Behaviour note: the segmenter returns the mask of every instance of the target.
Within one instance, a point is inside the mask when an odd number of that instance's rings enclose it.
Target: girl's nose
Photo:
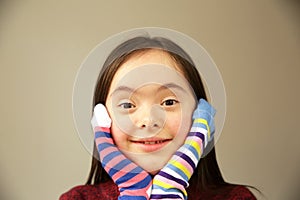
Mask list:
[[[158,131],[159,130],[163,127],[165,120],[165,114],[163,109],[158,105],[154,105],[152,106],[145,106],[139,110],[138,118],[136,122],[137,127],[141,129],[154,130]]]
[[[160,127],[159,123],[154,119],[150,116],[146,116],[148,117],[145,117],[141,120],[138,122],[138,127],[141,128],[149,128]]]

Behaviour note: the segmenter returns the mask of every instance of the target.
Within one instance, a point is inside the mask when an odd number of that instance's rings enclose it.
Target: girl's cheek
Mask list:
[[[167,118],[166,124],[165,125],[169,130],[170,133],[174,136],[176,136],[178,133],[182,122],[181,115],[179,114],[172,114],[174,115],[169,115]]]
[[[126,143],[127,139],[127,135],[122,132],[118,127],[113,124],[112,123],[111,132],[112,136],[117,147],[121,149],[125,149],[126,151],[127,147]]]
[[[189,113],[185,113],[180,112],[176,113],[175,113],[168,115],[168,119],[166,123],[167,126],[170,133],[171,133],[175,140],[174,139],[174,144],[179,146],[183,144],[190,130],[191,126],[191,116]]]

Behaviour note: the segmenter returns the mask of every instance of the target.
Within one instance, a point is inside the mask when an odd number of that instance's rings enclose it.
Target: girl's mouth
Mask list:
[[[168,139],[154,138],[146,138],[148,139],[132,140],[130,141],[138,148],[144,152],[152,152],[156,151],[160,149],[169,143],[172,139]]]

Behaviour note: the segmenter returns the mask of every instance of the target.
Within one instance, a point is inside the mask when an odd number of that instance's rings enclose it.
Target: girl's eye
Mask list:
[[[178,101],[173,99],[168,99],[164,101],[163,101],[162,105],[165,106],[172,106],[176,104],[177,102],[178,104]]]
[[[127,102],[119,104],[120,107],[124,109],[128,109],[136,107],[131,103],[129,102]]]

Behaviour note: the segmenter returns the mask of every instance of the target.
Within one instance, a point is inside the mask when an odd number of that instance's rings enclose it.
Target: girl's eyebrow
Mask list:
[[[186,93],[187,92],[184,88],[180,86],[175,83],[165,83],[167,84],[163,84],[163,85],[159,87],[157,91],[160,91],[166,89],[173,89],[171,88],[175,89],[179,89],[181,91]]]
[[[162,90],[169,89],[177,89],[181,91],[186,93],[187,92],[184,88],[180,86],[175,83],[167,83],[162,85],[157,89],[157,93],[158,92]],[[132,93],[136,90],[132,88],[127,86],[122,86],[122,85],[118,87],[111,93],[111,97],[114,93],[119,92],[125,92]]]
[[[114,93],[124,91],[130,93],[131,93],[135,90],[134,89],[127,86],[120,86],[118,87],[112,92],[110,96],[112,96]]]

